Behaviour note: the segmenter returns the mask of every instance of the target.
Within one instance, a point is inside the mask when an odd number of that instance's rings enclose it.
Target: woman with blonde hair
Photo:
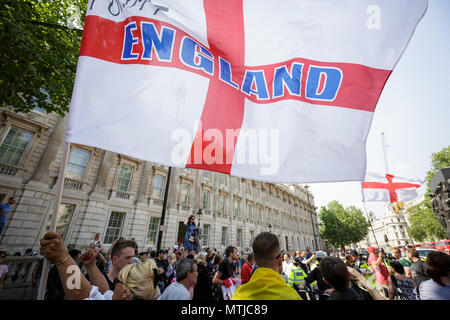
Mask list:
[[[127,293],[127,298],[130,300],[154,300],[159,297],[160,293],[157,285],[158,273],[156,263],[151,259],[141,263],[129,264],[122,268],[117,277],[117,282],[121,284]],[[125,293],[124,295],[121,297],[125,297]]]

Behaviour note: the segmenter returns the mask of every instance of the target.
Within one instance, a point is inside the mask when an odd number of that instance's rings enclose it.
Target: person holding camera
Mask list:
[[[389,272],[384,262],[386,256],[383,250],[380,251],[376,248],[370,246],[367,250],[369,254],[368,262],[372,269],[375,273],[375,280],[376,288],[384,297],[389,298],[389,291],[390,281],[391,281]]]

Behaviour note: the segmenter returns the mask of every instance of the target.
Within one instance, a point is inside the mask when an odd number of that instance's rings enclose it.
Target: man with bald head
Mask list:
[[[279,241],[276,235],[269,232],[263,232],[256,236],[252,245],[255,263],[258,267],[251,277],[249,282],[238,287],[231,300],[302,300],[297,291],[287,285],[281,274],[282,268],[282,260]]]

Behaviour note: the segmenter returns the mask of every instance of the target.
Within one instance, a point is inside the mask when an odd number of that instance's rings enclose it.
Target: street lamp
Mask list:
[[[197,210],[198,222],[198,226],[200,226],[200,222],[201,216],[203,213],[203,212],[202,208],[199,208],[198,212]]]

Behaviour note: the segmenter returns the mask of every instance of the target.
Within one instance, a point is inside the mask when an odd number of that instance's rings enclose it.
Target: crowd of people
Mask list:
[[[282,250],[277,236],[268,232],[262,232],[253,239],[252,247],[240,252],[233,246],[228,246],[223,253],[214,248],[200,248],[201,232],[192,215],[186,222],[186,237],[184,243],[177,242],[172,248],[140,251],[134,238],[127,240],[119,237],[106,252],[97,233],[89,248],[81,252],[71,244],[65,246],[61,236],[54,232],[47,232],[41,241],[40,254],[51,262],[44,299],[53,300],[71,299],[100,300],[121,300],[128,299],[151,300],[193,300],[197,301],[218,300],[435,300],[450,300],[450,256],[442,252],[430,252],[424,262],[414,248],[394,248],[389,259],[381,248],[367,247],[368,257],[361,255],[355,250],[340,253],[304,250]],[[43,262],[43,257],[33,272],[33,294],[36,299]],[[0,251],[0,286],[9,269],[1,263],[6,254]],[[25,255],[37,255],[30,248]],[[75,282],[73,275],[79,276]]]

